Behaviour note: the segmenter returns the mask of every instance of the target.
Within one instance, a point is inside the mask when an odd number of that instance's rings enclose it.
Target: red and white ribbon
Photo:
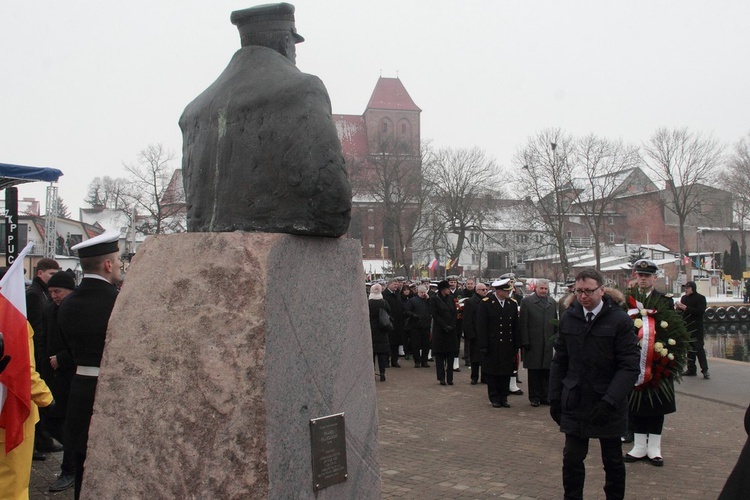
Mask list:
[[[654,347],[656,336],[655,316],[656,310],[650,309],[645,309],[642,303],[630,296],[627,301],[632,308],[627,311],[631,318],[641,318],[642,324],[638,332],[638,336],[641,345],[640,362],[640,373],[635,385],[636,387],[649,382],[652,377],[652,366],[654,354]],[[645,310],[646,316],[642,315]]]

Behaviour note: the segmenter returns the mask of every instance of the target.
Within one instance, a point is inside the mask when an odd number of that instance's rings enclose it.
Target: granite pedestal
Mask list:
[[[362,277],[360,242],[353,240],[275,234],[234,232],[230,233],[192,233],[152,236],[142,245],[129,270],[111,318],[97,390],[82,492],[83,498],[274,498],[364,499],[380,497],[376,403],[368,312]],[[310,420],[344,411],[348,477],[345,482],[314,491],[311,459]]]

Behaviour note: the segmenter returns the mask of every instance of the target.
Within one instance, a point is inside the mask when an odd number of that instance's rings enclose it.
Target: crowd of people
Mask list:
[[[26,318],[28,323],[31,376],[31,409],[24,427],[23,444],[12,449],[0,451],[0,498],[27,498],[32,460],[45,460],[49,452],[64,452],[58,478],[49,487],[49,491],[56,492],[74,487],[76,500],[80,496],[93,403],[108,321],[122,280],[118,243],[120,231],[108,231],[71,248],[78,252],[83,273],[80,284],[76,284],[76,277],[71,270],[61,270],[58,262],[50,258],[39,259],[32,280],[26,291]],[[0,373],[10,364],[21,360],[11,359],[0,366]],[[5,438],[5,427],[0,425],[3,429],[0,437]]]
[[[459,284],[459,276],[449,276],[443,281],[407,281],[401,276],[368,286],[370,327],[379,380],[385,382],[387,368],[401,368],[400,359],[413,360],[415,368],[430,368],[433,361],[439,385],[453,385],[453,373],[460,369],[460,345],[463,340],[463,363],[471,372],[471,384],[485,383],[492,408],[509,408],[509,394],[523,394],[516,384],[519,364],[528,370],[528,403],[533,407],[548,405],[550,414],[566,437],[563,455],[563,486],[566,498],[582,498],[589,438],[599,439],[606,478],[604,489],[607,499],[624,498],[626,462],[645,461],[656,467],[664,466],[661,447],[665,416],[676,411],[674,381],[682,376],[696,376],[696,358],[705,379],[710,378],[702,338],[706,298],[697,292],[695,282],[687,282],[685,295],[678,301],[654,288],[659,268],[654,262],[644,258],[633,264],[633,278],[626,292],[607,287],[605,277],[596,269],[585,269],[567,282],[568,291],[557,301],[551,296],[548,279],[530,279],[525,285],[530,293],[523,295],[524,285],[510,273],[488,283],[469,279]],[[622,443],[632,443],[632,447],[623,455]]]

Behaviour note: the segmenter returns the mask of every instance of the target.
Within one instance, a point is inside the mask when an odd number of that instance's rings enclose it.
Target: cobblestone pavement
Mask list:
[[[434,369],[415,369],[409,361],[402,361],[402,368],[388,368],[386,383],[377,382],[382,498],[428,499],[432,500],[466,498],[547,499],[562,498],[561,462],[564,437],[549,416],[548,407],[531,408],[526,396],[510,396],[511,409],[494,409],[488,404],[485,385],[470,386],[468,368],[456,374],[454,386],[438,386]],[[626,499],[711,499],[717,497],[747,438],[743,425],[744,412],[750,397],[750,364],[709,358],[713,379],[687,378],[678,387],[677,413],[666,417],[663,446],[665,466],[660,469],[644,462],[628,464]],[[47,461],[33,463],[30,499],[73,499],[72,489],[59,493],[49,493],[46,488],[56,479],[62,454],[49,454]],[[587,465],[585,498],[603,498],[604,477],[597,441],[592,440]]]
[[[434,369],[416,369],[407,361],[401,363],[404,368],[388,369],[386,382],[378,384],[380,460],[383,498],[436,499],[474,498],[545,499],[562,498],[562,452],[564,437],[550,417],[547,406],[531,407],[526,396],[509,396],[510,409],[495,409],[488,404],[485,385],[470,385],[467,367],[455,376],[455,386],[438,386]],[[627,464],[626,499],[711,499],[717,497],[747,438],[743,425],[744,412],[750,399],[750,364],[711,359],[712,380],[689,377],[678,387],[677,412],[666,417],[662,450],[666,465],[661,468],[642,462]],[[604,475],[597,441],[592,439],[586,465],[585,498],[603,498]],[[707,400],[718,386],[734,395],[727,402]]]

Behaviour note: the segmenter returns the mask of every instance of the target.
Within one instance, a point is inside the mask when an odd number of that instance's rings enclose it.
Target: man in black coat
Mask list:
[[[71,383],[66,420],[66,444],[72,447],[75,465],[75,499],[79,498],[86,456],[89,426],[92,414],[99,371],[108,323],[118,292],[116,286],[122,279],[118,245],[119,231],[112,230],[72,247],[78,252],[84,274],[80,285],[62,302],[58,312],[58,323],[61,334],[69,349],[76,371]]]
[[[685,293],[675,305],[675,309],[681,311],[687,328],[692,338],[691,349],[688,355],[688,366],[687,371],[682,375],[687,376],[697,376],[696,357],[701,368],[704,380],[710,378],[704,344],[703,318],[707,307],[706,297],[696,291],[696,282],[690,281],[685,284]]]
[[[453,362],[458,343],[455,333],[456,328],[457,312],[454,299],[451,293],[448,282],[444,280],[438,283],[438,291],[436,295],[430,298],[430,309],[433,322],[432,327],[432,351],[436,366],[437,378],[441,385],[447,385],[453,385]]]
[[[430,338],[431,316],[429,298],[427,291],[427,286],[421,284],[417,289],[417,296],[410,298],[404,307],[404,315],[410,318],[411,337],[411,348],[414,359],[415,368],[424,367],[429,368],[428,359],[430,347]]]
[[[464,300],[463,313],[463,325],[465,340],[465,348],[471,368],[471,385],[477,385],[479,378],[479,372],[481,364],[481,354],[478,349],[477,344],[478,340],[477,331],[477,314],[482,300],[487,295],[488,289],[487,285],[481,282],[475,286],[474,292],[469,299]]]
[[[518,307],[509,297],[513,287],[511,280],[503,279],[491,283],[496,294],[486,296],[482,301],[477,315],[476,328],[478,341],[477,346],[482,355],[481,368],[487,384],[489,400],[494,408],[510,407],[507,398],[509,391],[510,378],[515,369],[516,354],[521,345],[521,340],[518,324]]]
[[[624,499],[626,473],[622,454],[620,436],[626,435],[628,418],[628,395],[639,375],[639,352],[631,318],[603,292],[603,275],[594,269],[585,269],[576,276],[575,302],[565,312],[560,320],[558,337],[555,343],[555,353],[551,366],[549,387],[550,413],[566,436],[563,458],[563,484],[566,499],[583,499],[585,472],[584,461],[588,451],[588,438],[599,438],[606,479],[604,489],[607,499]]]
[[[33,339],[35,360],[38,373],[45,382],[49,382],[50,374],[49,361],[47,357],[47,335],[45,325],[45,311],[52,302],[49,293],[47,284],[50,278],[59,271],[59,265],[54,259],[42,258],[37,263],[35,274],[31,284],[26,291],[26,297],[27,319],[34,331]],[[60,451],[61,446],[53,441],[51,436],[47,429],[47,411],[43,409],[40,413],[40,420],[35,427],[35,443],[34,460],[45,460],[44,452],[51,452]]]
[[[389,332],[391,364],[392,367],[401,367],[398,361],[399,355],[399,347],[402,343],[404,322],[403,311],[403,304],[400,295],[400,291],[401,287],[399,282],[395,277],[388,281],[387,286],[382,293],[384,299],[388,304],[390,308],[390,313],[394,329]]]

